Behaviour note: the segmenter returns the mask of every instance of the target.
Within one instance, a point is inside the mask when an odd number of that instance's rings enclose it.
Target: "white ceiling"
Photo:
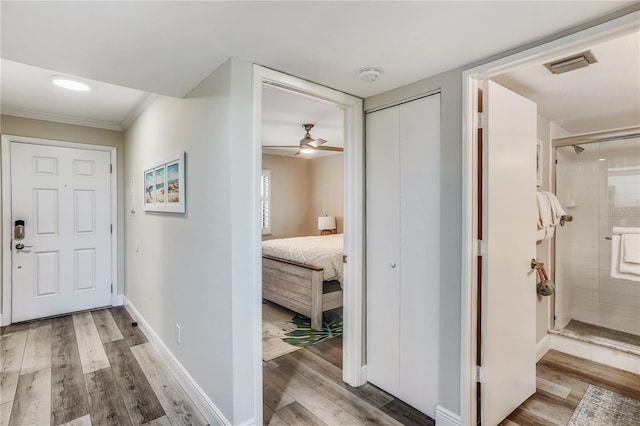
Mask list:
[[[75,103],[66,95],[46,89],[35,90],[52,71],[37,73],[2,62],[2,112],[32,110],[40,113],[40,117],[60,121],[66,116],[95,123],[96,127],[123,128],[147,100],[141,92],[147,92],[182,97],[231,56],[269,67],[361,97],[371,96],[432,75],[467,64],[578,25],[636,3],[632,1],[482,2],[412,2],[380,1],[276,2],[270,1],[124,2],[34,2],[2,1],[0,19],[0,55],[2,59],[84,78],[135,89],[132,93],[116,87],[105,99],[97,91]],[[383,76],[374,83],[359,82],[357,71],[367,65],[381,68]],[[336,138],[319,126],[311,135],[338,142]],[[310,120],[295,117],[290,121],[320,121],[320,116]]]
[[[494,78],[500,84],[537,103],[539,114],[556,123],[572,134],[586,133],[640,125],[640,34],[637,32],[590,47],[598,62],[587,67],[558,75],[551,74],[542,64],[531,64]],[[555,59],[560,59],[572,53],[568,52]]]

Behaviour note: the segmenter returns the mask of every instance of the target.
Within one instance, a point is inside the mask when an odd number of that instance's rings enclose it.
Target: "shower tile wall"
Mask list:
[[[558,160],[556,192],[563,205],[576,205],[566,211],[574,216],[574,221],[557,230],[556,277],[559,292],[556,313],[556,325],[561,328],[572,318],[580,321],[634,334],[640,334],[640,283],[610,278],[611,256],[611,241],[604,238],[611,236],[613,226],[640,227],[640,139],[635,146],[630,146],[628,140],[585,145],[586,151],[577,156],[571,147],[558,148],[557,155]]]

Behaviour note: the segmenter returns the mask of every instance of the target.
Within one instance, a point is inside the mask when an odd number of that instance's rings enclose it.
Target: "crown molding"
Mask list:
[[[131,123],[156,99],[159,96],[156,94],[145,92],[121,122],[120,126],[122,130],[126,130]]]
[[[1,112],[3,115],[7,115],[39,120],[82,126],[109,130],[124,131],[120,124],[108,121],[94,120],[43,112],[25,110],[9,108],[3,108]]]

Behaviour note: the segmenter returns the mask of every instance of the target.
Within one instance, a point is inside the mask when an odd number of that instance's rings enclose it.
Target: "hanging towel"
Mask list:
[[[543,194],[548,198],[551,212],[550,226],[557,226],[560,222],[561,217],[567,214],[555,194],[544,190]]]
[[[551,221],[551,208],[550,204],[549,199],[543,192],[536,192],[536,198],[538,210],[538,216],[537,229],[545,229],[550,225]]]
[[[623,262],[626,263],[640,264],[640,233],[627,233],[622,235],[623,253]]]
[[[638,282],[640,282],[640,263],[628,262],[625,261],[625,249],[624,238],[630,235],[635,236],[640,236],[640,228],[636,228],[614,227],[612,235],[611,278],[623,279]],[[631,254],[631,258],[633,258],[634,254]]]

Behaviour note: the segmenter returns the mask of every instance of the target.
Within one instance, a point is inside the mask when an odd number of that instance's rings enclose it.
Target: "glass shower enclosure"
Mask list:
[[[557,228],[555,247],[555,279],[557,285],[555,303],[555,328],[575,333],[607,342],[640,349],[640,275],[637,280],[611,278],[612,232],[614,227],[640,227],[640,136],[631,137],[597,142],[588,142],[556,147],[556,194],[567,213],[573,216],[574,221]]]

